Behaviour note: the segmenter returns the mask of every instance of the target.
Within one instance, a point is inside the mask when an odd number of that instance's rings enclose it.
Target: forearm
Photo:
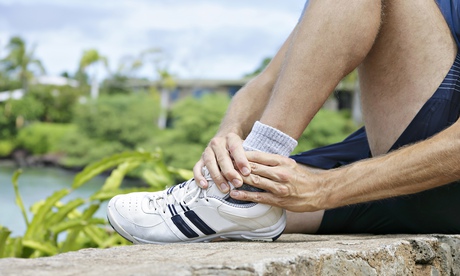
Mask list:
[[[449,128],[429,139],[382,156],[355,163],[345,167],[319,174],[324,177],[322,188],[326,196],[323,204],[326,209],[357,203],[416,193],[443,185],[460,179],[460,125],[459,121]]]
[[[289,37],[288,37],[272,60],[263,71],[263,72],[250,81],[241,89],[237,93],[233,98],[216,136],[224,136],[229,133],[235,133],[244,139],[249,133],[255,121],[259,120],[269,100],[276,81],[280,73],[283,62],[288,48],[291,43],[292,37],[296,30],[297,26]]]
[[[273,84],[270,79],[263,75],[259,75],[246,84],[233,98],[224,118],[221,123],[219,130],[216,136],[224,136],[230,133],[235,133],[244,139],[251,129],[255,121],[259,119],[267,102],[271,91],[273,87]]]

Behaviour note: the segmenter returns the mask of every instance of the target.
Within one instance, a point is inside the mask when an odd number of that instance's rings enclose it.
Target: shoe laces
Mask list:
[[[178,204],[182,206],[188,206],[193,203],[198,201],[198,198],[202,198],[208,201],[207,190],[202,188],[198,186],[193,178],[189,180],[171,187],[165,190],[161,194],[155,193],[149,195],[149,205],[155,209],[155,211],[159,210],[165,213],[169,205],[174,205]]]

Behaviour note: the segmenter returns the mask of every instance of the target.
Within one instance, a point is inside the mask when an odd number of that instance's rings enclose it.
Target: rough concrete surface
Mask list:
[[[107,249],[87,249],[44,258],[32,259],[18,259],[14,258],[0,259],[0,275],[153,275],[460,275],[460,235],[346,235],[341,236],[337,235],[326,236],[320,235],[284,235],[277,241],[272,243],[256,242],[222,242],[191,244],[139,245],[118,247]]]

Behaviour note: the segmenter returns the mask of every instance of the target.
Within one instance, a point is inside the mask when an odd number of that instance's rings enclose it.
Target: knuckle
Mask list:
[[[207,159],[208,159],[210,158],[208,157],[213,155],[213,152],[211,148],[207,147],[203,152],[201,156],[201,158],[203,161]]]
[[[259,202],[263,200],[263,195],[260,193],[255,193],[254,198],[253,197],[254,201]]]
[[[228,144],[228,151],[232,153],[236,152],[240,147],[240,145],[239,144],[231,143],[232,144]]]
[[[279,172],[278,175],[279,181],[282,182],[289,182],[290,178],[290,174],[285,172]]]
[[[256,175],[252,175],[252,180],[254,184],[260,184],[261,180],[260,176]]]
[[[289,195],[290,193],[290,189],[286,186],[282,185],[278,185],[277,189],[277,193],[282,197],[285,197]]]
[[[215,137],[211,139],[209,143],[209,145],[213,148],[219,146],[221,144],[221,140],[217,137]]]

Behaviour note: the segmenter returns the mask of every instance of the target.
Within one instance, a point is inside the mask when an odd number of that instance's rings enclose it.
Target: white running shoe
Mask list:
[[[151,193],[144,192],[119,195],[111,199],[107,208],[108,221],[121,236],[134,243],[151,243],[204,242],[220,238],[238,240],[275,241],[282,233],[286,224],[286,214],[284,209],[263,204],[248,202],[236,201],[220,191],[210,177],[208,171],[204,170],[209,186],[206,190],[198,187],[193,179],[159,192]]]

